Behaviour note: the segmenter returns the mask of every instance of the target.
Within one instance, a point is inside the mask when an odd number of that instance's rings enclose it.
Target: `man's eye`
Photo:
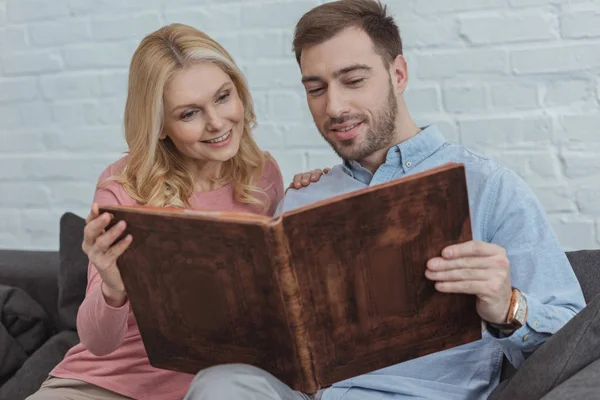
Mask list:
[[[317,88],[313,89],[310,89],[308,92],[309,94],[314,95],[319,93],[324,89],[322,88]]]
[[[362,83],[364,80],[364,78],[360,78],[352,80],[348,83],[351,85],[356,85]]]

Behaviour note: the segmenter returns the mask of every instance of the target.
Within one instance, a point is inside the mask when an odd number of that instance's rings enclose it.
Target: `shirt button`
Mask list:
[[[539,328],[539,322],[538,321],[534,321],[534,326],[535,328]]]
[[[413,164],[409,161],[407,161],[405,165],[410,168],[412,165]]]
[[[526,334],[525,336],[524,334],[523,341],[527,341],[529,338],[529,334]]]

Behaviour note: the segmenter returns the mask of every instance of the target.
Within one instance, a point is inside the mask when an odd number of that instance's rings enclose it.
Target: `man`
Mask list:
[[[473,294],[477,299],[477,312],[488,327],[482,340],[416,359],[344,381],[312,395],[295,392],[269,374],[251,366],[239,365],[220,366],[201,371],[193,383],[187,398],[202,399],[234,398],[239,399],[393,399],[408,398],[431,399],[486,399],[499,383],[503,356],[507,357],[514,366],[519,367],[526,358],[584,308],[585,304],[578,281],[545,216],[543,209],[529,187],[512,171],[459,145],[447,142],[435,125],[419,128],[412,120],[403,97],[408,80],[408,72],[398,28],[383,6],[371,0],[346,0],[320,5],[304,15],[296,26],[294,48],[313,119],[323,137],[344,161],[317,182],[299,190],[289,190],[279,208],[281,212],[326,198],[419,172],[450,162],[464,163],[466,167],[474,240],[444,249],[440,256],[428,261],[426,275],[441,292]]]

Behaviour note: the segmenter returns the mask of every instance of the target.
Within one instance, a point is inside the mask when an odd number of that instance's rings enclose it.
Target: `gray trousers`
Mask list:
[[[511,379],[500,384],[490,396],[488,400],[510,400],[533,399],[556,400],[586,399],[600,399],[600,295],[597,295],[585,308],[560,330],[528,357]]]
[[[600,399],[600,294],[583,310],[528,358],[510,380],[504,382],[495,389],[489,398],[491,400],[509,400],[534,399],[553,400]],[[185,400],[212,400],[229,399],[252,400],[306,400],[319,399],[321,394],[313,396],[294,391],[270,374],[258,368],[239,364],[232,364],[209,368],[198,373],[191,385]]]
[[[223,399],[256,400],[316,400],[320,399],[320,392],[316,395],[310,395],[293,390],[269,373],[261,369],[246,364],[228,364],[208,368],[199,372],[194,379],[184,400],[210,400]]]

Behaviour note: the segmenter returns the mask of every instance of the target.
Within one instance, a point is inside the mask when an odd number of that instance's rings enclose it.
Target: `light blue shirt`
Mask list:
[[[482,340],[412,360],[337,383],[323,392],[323,400],[386,399],[425,399],[438,400],[461,399],[486,399],[499,382],[504,354],[517,368],[528,353],[532,352],[573,317],[585,304],[581,288],[564,252],[548,222],[544,211],[531,189],[517,174],[495,161],[472,152],[460,145],[446,141],[436,126],[429,126],[413,137],[389,150],[385,161],[373,175],[355,161],[336,166],[319,181],[299,190],[289,190],[279,206],[279,213],[320,200],[427,170],[449,162],[456,162],[465,164],[473,235],[474,240],[494,243],[506,249],[511,266],[511,282],[524,293],[528,303],[527,323],[509,337],[499,338],[488,331],[484,332]]]

